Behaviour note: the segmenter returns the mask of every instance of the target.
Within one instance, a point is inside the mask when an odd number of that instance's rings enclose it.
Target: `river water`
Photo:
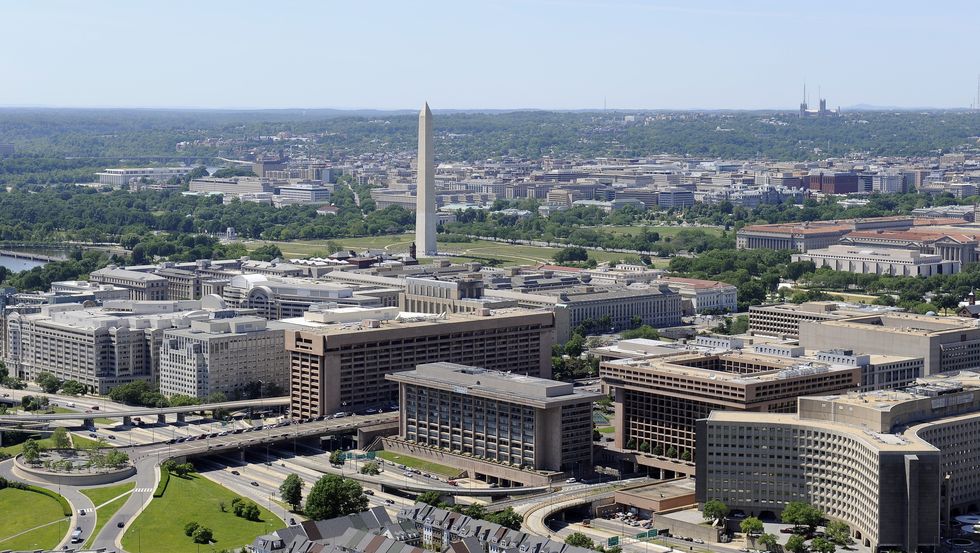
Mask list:
[[[6,267],[11,272],[18,272],[28,270],[37,267],[45,265],[45,262],[0,255],[0,266]],[[63,258],[67,252],[60,250],[36,250],[18,249],[15,251],[29,251],[53,257],[58,257]],[[6,249],[1,247],[0,249]]]

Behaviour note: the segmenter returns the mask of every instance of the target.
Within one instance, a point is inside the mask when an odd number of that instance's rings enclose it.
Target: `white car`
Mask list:
[[[568,478],[565,482],[568,484],[572,484],[577,483],[577,479],[575,478]]]

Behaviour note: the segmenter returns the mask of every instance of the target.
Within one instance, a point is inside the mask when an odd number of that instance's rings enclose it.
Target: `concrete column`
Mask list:
[[[132,426],[132,421],[131,417],[127,416],[123,416],[123,426]]]
[[[166,415],[164,414],[158,414],[157,417],[157,423],[160,424],[166,424]]]
[[[181,412],[176,414],[176,421],[181,423],[185,422],[186,414]]]
[[[87,419],[83,419],[83,422],[84,426],[89,427],[94,427],[94,418],[85,418]]]

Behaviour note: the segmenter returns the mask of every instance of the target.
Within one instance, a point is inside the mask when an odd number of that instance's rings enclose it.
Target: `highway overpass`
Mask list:
[[[90,409],[83,412],[71,413],[0,415],[0,424],[11,424],[31,422],[46,422],[64,420],[81,420],[91,424],[94,418],[116,418],[123,419],[124,424],[130,425],[133,417],[156,417],[157,422],[164,423],[166,415],[177,414],[178,420],[182,420],[187,413],[210,411],[221,409],[232,411],[247,409],[281,408],[289,405],[289,396],[282,397],[182,406],[158,408],[136,407],[114,410],[106,410]]]

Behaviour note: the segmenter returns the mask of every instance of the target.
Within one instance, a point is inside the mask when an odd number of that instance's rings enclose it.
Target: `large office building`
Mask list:
[[[924,375],[974,368],[980,366],[980,327],[973,318],[943,317],[893,312],[885,312],[824,321],[803,321],[799,323],[799,343],[809,349],[826,349],[843,348],[870,353],[924,358]]]
[[[161,393],[170,397],[178,394],[204,398],[213,393],[222,393],[229,398],[239,397],[248,385],[258,384],[265,388],[274,385],[284,390],[288,386],[289,356],[285,349],[285,329],[293,326],[277,321],[268,321],[260,317],[224,312],[203,320],[193,320],[187,327],[164,330],[160,354],[159,380]]]
[[[897,311],[897,308],[881,306],[870,306],[831,301],[813,301],[800,304],[786,303],[766,304],[749,307],[749,334],[796,339],[800,337],[800,324],[805,321],[821,321],[841,319],[852,317]],[[826,345],[812,346],[807,343],[807,347],[819,349],[835,347],[851,347]]]
[[[399,385],[400,411],[399,436],[414,446],[452,455],[458,461],[473,466],[474,477],[485,480],[493,474],[479,474],[480,470],[493,472],[492,463],[498,463],[533,470],[581,476],[592,472],[592,406],[601,394],[583,392],[568,383],[450,363],[419,364],[414,370],[389,374],[387,379]],[[488,468],[481,463],[469,463],[470,459],[491,463]]]
[[[100,284],[88,281],[57,281],[51,283],[51,292],[57,295],[91,295],[94,300],[100,302],[129,299],[131,290],[109,284]]]
[[[789,413],[795,411],[797,398],[802,395],[857,389],[861,383],[861,368],[856,366],[847,366],[746,352],[724,352],[720,353],[683,353],[649,358],[612,360],[600,363],[600,375],[603,385],[614,393],[615,419],[615,448],[630,452],[637,467],[646,467],[662,477],[666,473],[694,474],[694,461],[698,455],[695,449],[695,422],[716,410],[753,411],[767,413]]]
[[[5,361],[12,374],[24,379],[33,380],[43,371],[65,380],[76,380],[99,394],[107,393],[110,388],[142,379],[154,385],[158,379],[159,358],[164,332],[169,329],[189,326],[191,320],[208,318],[209,312],[200,309],[200,302],[111,302],[102,307],[85,307],[80,304],[48,305],[33,312],[12,312],[6,316],[6,342]]]
[[[699,313],[721,313],[737,311],[737,287],[727,283],[709,280],[665,276],[656,281],[665,284],[671,289],[679,293],[682,299],[683,311],[685,315]]]
[[[165,181],[175,177],[183,177],[191,171],[191,167],[152,167],[148,168],[110,168],[96,174],[100,184],[119,187],[143,180],[154,181]]]
[[[812,249],[804,253],[795,254],[791,257],[794,262],[807,261],[813,262],[817,268],[829,268],[837,271],[866,274],[897,276],[930,276],[940,274],[951,274],[960,272],[961,261],[944,260],[939,254],[928,254],[913,250],[899,249],[872,248],[846,245],[833,245],[822,249]]]
[[[782,223],[751,225],[741,228],[736,234],[736,244],[739,249],[791,249],[800,252],[823,248],[840,243],[841,239],[853,231],[907,230],[913,227],[915,219],[905,216],[893,216],[862,219],[821,221],[811,221],[796,223]]]
[[[842,520],[850,526],[853,538],[872,550],[932,551],[938,549],[941,527],[950,532],[960,514],[977,511],[980,501],[980,478],[975,467],[980,466],[980,449],[975,447],[980,420],[980,374],[970,371],[924,378],[906,390],[800,398],[798,415],[770,415],[717,411],[698,423],[698,434],[697,501],[720,499],[730,507],[750,515],[778,513],[791,501],[805,501],[823,510],[830,519]]]
[[[368,295],[356,292],[353,287],[329,282],[321,282],[304,279],[279,277],[257,274],[246,274],[232,277],[222,290],[222,296],[229,308],[254,309],[260,316],[273,320],[302,316],[312,305],[324,303],[345,306],[378,307],[397,304],[399,290],[374,290],[375,295]]]
[[[273,182],[266,179],[255,177],[212,178],[191,179],[189,186],[189,191],[205,194],[226,194],[233,195],[267,193],[271,194],[275,192],[275,186]]]
[[[414,369],[417,364],[444,361],[546,378],[551,375],[551,347],[554,343],[554,313],[543,310],[487,310],[466,314],[439,314],[399,313],[397,308],[361,309],[357,307],[306,314],[303,319],[292,319],[285,321],[305,325],[307,329],[286,332],[286,348],[290,355],[290,381],[291,415],[298,418],[311,418],[351,409],[397,402],[397,385],[384,379],[387,374]]]
[[[169,285],[166,278],[152,274],[124,269],[112,265],[95,271],[90,274],[90,281],[95,283],[111,285],[129,290],[129,299],[137,301],[161,301],[170,299],[169,294]]]

